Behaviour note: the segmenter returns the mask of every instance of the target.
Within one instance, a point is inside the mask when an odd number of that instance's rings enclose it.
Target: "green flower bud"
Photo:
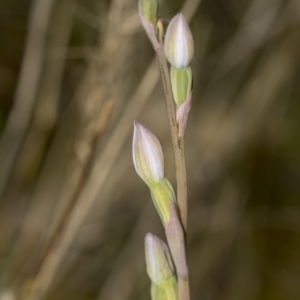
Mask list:
[[[174,268],[169,250],[166,244],[160,239],[151,233],[147,233],[145,239],[145,249],[147,269],[148,274],[150,278],[153,283],[158,284],[168,279],[174,275]]]
[[[192,73],[191,68],[190,66],[183,68],[179,69],[173,66],[171,66],[170,70],[170,74],[172,89],[174,99],[178,107],[187,99],[190,94],[191,90],[192,80]]]
[[[162,147],[157,137],[142,125],[135,121],[134,124],[133,147],[133,160],[136,171],[143,181],[148,185],[153,182],[157,182],[164,178],[164,159]]]
[[[177,68],[184,68],[188,66],[194,54],[194,43],[191,31],[183,15],[179,13],[172,19],[167,29],[164,44],[164,49],[166,57],[171,65]]]
[[[140,0],[139,3],[139,10],[142,15],[147,21],[151,23],[155,26],[157,21],[158,9],[158,0]]]

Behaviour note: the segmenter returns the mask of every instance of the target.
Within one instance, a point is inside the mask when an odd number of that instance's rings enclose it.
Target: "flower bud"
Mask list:
[[[174,100],[176,103],[178,108],[186,99],[187,99],[191,92],[192,78],[192,73],[191,68],[190,66],[183,68],[179,69],[173,66],[171,66],[170,71],[170,76]]]
[[[155,26],[157,21],[158,9],[158,0],[140,0],[139,3],[139,10],[142,15],[147,21],[151,23]]]
[[[167,29],[164,44],[164,48],[165,54],[168,60],[171,65],[177,68],[183,68],[188,66],[194,54],[194,43],[191,31],[183,15],[179,13],[172,19]]]
[[[148,274],[150,278],[153,283],[158,284],[161,282],[165,281],[174,275],[174,268],[169,250],[166,244],[160,239],[151,233],[147,233],[145,239],[145,249],[147,269]]]
[[[161,144],[156,136],[143,126],[135,121],[134,124],[133,147],[133,160],[136,171],[143,181],[148,185],[152,182],[157,182],[164,177],[164,161],[163,152]]]

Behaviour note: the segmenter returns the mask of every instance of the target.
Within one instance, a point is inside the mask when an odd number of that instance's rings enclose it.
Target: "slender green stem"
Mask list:
[[[159,63],[159,68],[163,84],[165,96],[168,115],[169,124],[171,133],[171,137],[174,153],[176,170],[177,192],[177,197],[181,220],[184,227],[184,231],[186,232],[187,226],[187,186],[186,171],[184,149],[184,141],[178,137],[178,128],[175,115],[173,95],[172,92],[169,71],[166,58],[165,57],[162,42],[160,48],[156,51]]]

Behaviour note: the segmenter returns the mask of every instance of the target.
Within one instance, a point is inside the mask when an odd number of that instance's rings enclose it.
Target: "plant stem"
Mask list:
[[[165,95],[171,137],[175,160],[176,171],[177,191],[177,195],[180,217],[183,227],[183,232],[186,237],[187,223],[187,188],[186,169],[185,164],[184,145],[184,141],[179,136],[174,107],[174,102],[171,85],[168,66],[164,51],[163,44],[160,40],[160,47],[156,51],[159,63],[159,68],[163,84],[164,91]],[[190,300],[189,281],[188,275],[184,277],[178,277],[178,284],[179,300]]]
[[[160,47],[156,51],[159,63],[159,68],[163,84],[166,102],[169,123],[171,135],[172,144],[174,153],[176,170],[177,191],[178,207],[179,205],[180,217],[184,228],[184,232],[186,233],[187,227],[187,186],[186,171],[184,149],[184,142],[178,135],[178,128],[175,115],[174,107],[174,103],[169,74],[169,71],[166,58],[165,59],[164,51],[162,43],[160,43]]]

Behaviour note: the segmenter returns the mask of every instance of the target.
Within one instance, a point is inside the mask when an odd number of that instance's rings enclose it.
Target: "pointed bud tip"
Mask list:
[[[171,21],[178,22],[180,23],[183,22],[187,23],[185,18],[183,14],[180,12],[176,14]]]
[[[145,243],[149,243],[154,237],[154,235],[152,233],[148,232],[145,236]]]
[[[146,131],[151,133],[152,134],[149,130],[140,123],[138,121],[134,120],[134,131],[139,131],[144,132]]]
[[[135,129],[137,127],[140,125],[135,119],[133,123]]]

